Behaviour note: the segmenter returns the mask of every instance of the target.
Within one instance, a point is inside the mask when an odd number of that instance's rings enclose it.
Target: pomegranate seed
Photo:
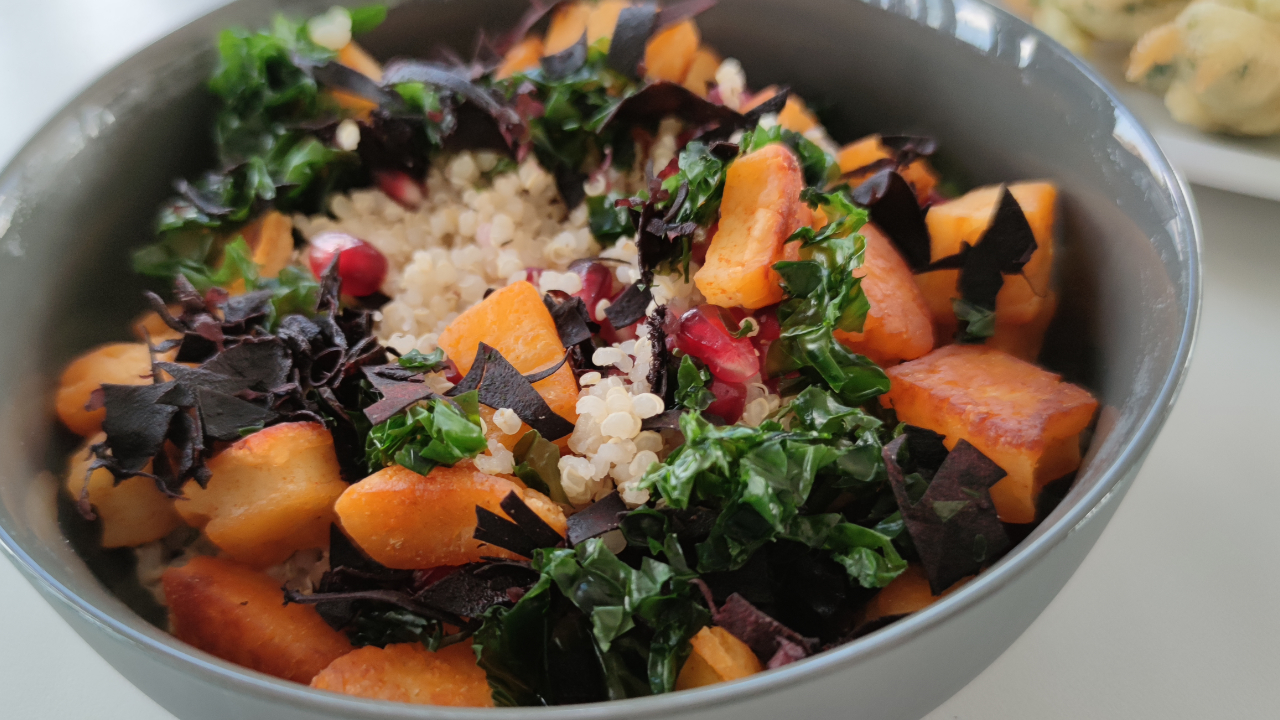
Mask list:
[[[759,358],[750,340],[746,338],[735,339],[730,334],[720,314],[721,309],[713,305],[701,305],[685,313],[681,318],[680,330],[677,335],[677,347],[686,353],[704,362],[713,376],[727,382],[741,383],[756,375],[760,370]]]
[[[610,269],[602,263],[594,262],[585,259],[576,261],[569,266],[569,270],[579,275],[582,280],[582,289],[573,295],[582,299],[592,320],[598,323],[606,321],[603,313],[598,314],[596,310],[601,300],[606,299],[611,299],[615,296],[614,285],[614,276]]]
[[[463,379],[463,375],[452,359],[446,359],[444,364],[443,371],[447,381],[456,385]]]
[[[526,280],[537,288],[539,286],[541,274],[543,273],[543,268],[527,267],[525,272],[526,276]]]
[[[371,295],[379,290],[386,275],[388,264],[386,258],[375,248],[364,241],[347,234],[338,232],[325,232],[311,239],[308,260],[313,273],[320,278],[337,255],[338,271],[344,293],[357,297]]]
[[[721,418],[728,424],[736,423],[740,418],[744,410],[746,397],[746,386],[742,383],[736,382],[730,383],[714,377],[709,389],[716,398],[706,409],[707,413]]]
[[[380,190],[398,204],[410,210],[419,208],[425,198],[425,188],[421,183],[402,171],[378,171],[374,173],[374,178]]]

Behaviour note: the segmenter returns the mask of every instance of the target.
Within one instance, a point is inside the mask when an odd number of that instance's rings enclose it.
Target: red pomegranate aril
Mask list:
[[[676,343],[679,349],[705,363],[712,375],[726,382],[737,383],[744,382],[759,372],[760,366],[757,353],[749,338],[732,338],[720,315],[721,309],[713,305],[701,305],[687,312],[682,316]]]
[[[569,265],[569,270],[578,274],[582,281],[582,289],[572,295],[582,299],[592,320],[598,323],[603,322],[606,317],[601,313],[597,313],[597,308],[601,300],[610,299],[614,296],[614,278],[613,273],[605,264],[586,260],[579,260]]]
[[[543,268],[527,267],[525,272],[526,276],[526,280],[537,288],[540,286],[540,278],[543,272]]]
[[[384,171],[374,172],[374,178],[379,188],[385,194],[398,204],[407,209],[417,209],[422,203],[425,198],[425,189],[421,183],[402,171]]]
[[[337,269],[341,282],[341,292],[356,297],[362,297],[378,292],[385,278],[388,266],[387,260],[376,248],[364,241],[347,234],[338,232],[325,232],[311,239],[308,260],[312,272],[318,277],[322,276],[337,255]]]
[[[726,382],[714,377],[709,389],[716,398],[706,409],[706,413],[719,417],[729,424],[736,423],[740,418],[744,410],[746,397],[746,386],[742,383],[737,382],[731,383]]]
[[[443,367],[444,376],[447,381],[456,385],[463,379],[463,375],[452,359],[446,358]]]
[[[756,311],[753,317],[759,328],[758,332],[750,338],[759,355],[763,362],[768,356],[769,349],[772,343],[780,337],[780,324],[777,318],[777,305],[766,307]],[[761,374],[765,374],[763,368]]]

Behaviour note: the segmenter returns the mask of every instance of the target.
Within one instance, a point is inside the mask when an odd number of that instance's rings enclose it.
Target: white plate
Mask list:
[[[1124,80],[1124,70],[1128,55],[1128,47],[1117,43],[1097,43],[1093,53],[1087,60],[1113,85],[1124,102],[1138,117],[1151,133],[1172,162],[1191,182],[1239,193],[1280,201],[1280,136],[1265,138],[1240,138],[1204,132],[1174,121],[1164,104],[1163,97]]]

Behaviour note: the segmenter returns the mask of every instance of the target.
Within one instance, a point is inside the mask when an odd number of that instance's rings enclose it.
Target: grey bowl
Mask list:
[[[700,20],[708,41],[743,62],[753,85],[789,83],[806,97],[834,101],[833,135],[846,140],[871,131],[920,131],[940,139],[944,166],[975,184],[1049,177],[1062,187],[1061,308],[1042,357],[1049,366],[1095,391],[1103,402],[1098,428],[1076,483],[1048,518],[992,569],[928,609],[845,647],[743,681],[655,698],[556,709],[454,710],[374,702],[323,693],[238,668],[180,643],[143,618],[155,612],[129,588],[120,555],[93,553],[76,537],[75,523],[57,521],[58,473],[70,441],[50,417],[51,395],[60,365],[85,347],[124,335],[125,321],[140,309],[139,282],[129,273],[125,249],[149,241],[151,216],[176,175],[192,175],[209,163],[210,100],[200,87],[212,64],[212,40],[221,27],[260,26],[278,9],[305,15],[325,8],[332,0],[281,3],[239,0],[181,29],[120,65],[71,102],[24,148],[0,178],[0,334],[0,546],[68,623],[121,673],[179,718],[302,720],[349,718],[668,718],[797,717],[920,718],[989,665],[1040,613],[1079,565],[1116,509],[1171,408],[1188,364],[1199,308],[1201,278],[1197,218],[1187,189],[1148,135],[1096,74],[1027,24],[975,0],[724,0]],[[378,56],[423,53],[439,42],[467,46],[477,25],[502,29],[521,13],[522,0],[423,1],[402,5],[367,43]]]

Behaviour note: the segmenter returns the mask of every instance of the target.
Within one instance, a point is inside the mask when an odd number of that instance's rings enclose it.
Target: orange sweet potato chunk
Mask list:
[[[853,173],[877,161],[891,157],[891,152],[883,144],[879,135],[869,135],[842,148],[837,155],[837,161],[843,174]],[[903,168],[899,168],[899,172],[915,191],[919,200],[924,203],[938,184],[938,176],[925,158],[919,158]],[[848,181],[853,188],[872,174],[870,171],[863,171],[849,177]]]
[[[338,53],[337,60],[340,64],[354,70],[379,83],[382,79],[382,66],[360,46],[354,42],[348,42]],[[367,117],[370,112],[377,107],[376,103],[356,95],[338,90],[329,90],[331,94],[340,105],[362,117]]]
[[[1036,317],[1029,322],[1020,324],[1012,323],[997,316],[993,335],[986,342],[987,346],[999,349],[1028,362],[1035,362],[1041,351],[1045,334],[1056,312],[1058,304],[1057,294],[1050,291],[1044,300]]]
[[[292,220],[287,216],[275,210],[270,210],[253,223],[242,230],[246,242],[253,250],[253,259],[258,267],[259,275],[264,278],[275,278],[289,263],[293,255],[294,247],[292,233]]]
[[[780,279],[772,265],[783,258],[785,240],[799,224],[799,194],[804,185],[802,171],[792,150],[781,144],[772,144],[740,158],[732,164],[727,172],[719,226],[709,245],[705,262],[695,275],[695,284],[710,303],[723,307],[742,307],[754,310],[778,302],[784,297]]]
[[[919,357],[930,351],[934,343],[933,327],[928,307],[909,267],[886,236],[873,225],[867,224],[860,230],[866,241],[863,267],[854,273],[863,275],[862,286],[871,304],[862,333],[835,332],[836,338],[853,351],[865,355],[883,367]]]
[[[355,650],[335,660],[311,680],[311,687],[333,692],[379,700],[426,705],[470,707],[493,707],[493,700],[486,674],[477,664],[476,656],[469,643],[454,644],[433,653],[419,643],[390,644],[383,648],[368,646]]]
[[[650,39],[647,45],[644,59],[646,76],[655,80],[664,80],[680,84],[684,82],[700,45],[700,35],[696,23],[691,19],[687,19],[658,32]]]
[[[86,437],[100,432],[106,409],[85,410],[91,394],[103,384],[138,385],[151,384],[151,360],[147,345],[140,343],[110,343],[93,349],[73,360],[62,373],[55,399],[56,410],[59,418],[71,431]]]
[[[1035,236],[1038,247],[1020,275],[1006,275],[996,301],[996,316],[1011,324],[1024,324],[1036,319],[1050,289],[1054,251],[1053,230],[1055,221],[1057,188],[1049,182],[1010,183],[1009,189],[1023,210]],[[973,190],[961,197],[930,208],[925,218],[931,237],[931,255],[934,260],[958,253],[962,243],[976,244],[989,225],[1000,197],[1000,186],[989,186]],[[941,336],[949,336],[955,322],[951,299],[957,296],[958,270],[938,270],[918,275],[916,279],[924,294]]]
[[[746,644],[723,628],[709,625],[701,629],[691,640],[692,652],[677,677],[676,690],[684,690],[742,678],[762,671],[763,667],[758,658]]]
[[[620,13],[632,3],[625,0],[599,0],[591,10],[586,23],[587,43],[592,44],[603,38],[612,38]]]
[[[329,527],[334,519],[333,504],[348,486],[341,478],[331,433],[322,425],[311,421],[274,425],[237,441],[207,462],[212,475],[205,489],[191,480],[183,487],[184,498],[175,504],[187,524],[203,529],[209,539],[234,560],[262,567],[282,562],[298,550],[327,546]]]
[[[538,492],[526,489],[504,478],[483,474],[467,464],[452,468],[436,467],[426,477],[400,466],[390,466],[349,487],[338,500],[335,507],[341,526],[348,536],[375,560],[389,567],[400,569],[422,569],[480,561],[485,556],[516,559],[515,555],[504,549],[481,543],[473,538],[476,525],[476,506],[506,517],[499,504],[513,490],[557,532],[566,533],[567,522],[559,506]]]
[[[329,626],[311,605],[284,604],[279,581],[262,572],[224,559],[200,556],[183,566],[166,570],[161,580],[168,605],[172,633],[180,640],[227,661],[280,678],[306,684],[327,665],[352,650],[346,637]]]
[[[455,318],[440,336],[438,344],[464,375],[471,369],[479,344],[483,342],[498,350],[519,372],[527,374],[548,368],[561,360],[565,352],[552,318],[537,290],[529,282],[521,281],[496,291]],[[577,423],[578,384],[571,368],[566,364],[555,373],[533,385],[552,410],[571,423]],[[515,434],[506,435],[491,422],[493,409],[480,408],[489,430],[489,437],[511,448],[530,429],[524,424]]]
[[[790,94],[782,110],[778,115],[778,124],[785,128],[802,134],[821,125],[816,115],[812,112],[798,95]],[[752,96],[750,100],[741,107],[741,112],[746,112],[765,102],[777,94],[777,86],[768,86]]]
[[[88,474],[88,469],[93,457],[89,450],[89,445],[102,441],[106,435],[99,434],[89,440],[69,458],[65,485],[71,497],[78,500],[86,488],[86,474],[88,498],[102,525],[101,545],[105,548],[133,547],[162,538],[183,523],[174,506],[174,501],[159,490],[151,478],[139,476],[130,478],[116,484],[113,476],[107,469],[99,468]],[[151,467],[149,463],[143,470],[150,473]]]
[[[722,62],[721,57],[714,51],[704,46],[699,48],[695,55],[683,82],[683,86],[702,97],[706,97],[710,89],[710,85],[714,80],[715,74]]]
[[[895,408],[898,420],[946,435],[945,443],[950,449],[962,437],[1009,473],[990,490],[999,518],[1008,523],[1027,523],[1035,520],[1035,500],[1043,485],[1077,469],[1080,463],[1079,433],[1090,424],[1098,403],[1086,390],[1062,381],[1059,376],[994,348],[971,345],[949,345],[918,359],[887,369],[892,389],[881,398],[884,405]]]
[[[561,5],[553,14],[546,34],[543,52],[545,56],[555,55],[573,46],[581,39],[587,28],[587,24],[592,9],[590,5],[584,2],[575,2]]]
[[[968,581],[970,577],[962,578],[937,597],[932,594],[928,580],[922,566],[912,563],[905,571],[877,593],[863,608],[860,622],[868,622],[884,617],[908,614],[921,610],[956,590]]]
[[[538,66],[544,50],[543,40],[535,36],[530,36],[518,43],[509,50],[495,73],[496,79],[504,79],[521,72],[530,70]]]

